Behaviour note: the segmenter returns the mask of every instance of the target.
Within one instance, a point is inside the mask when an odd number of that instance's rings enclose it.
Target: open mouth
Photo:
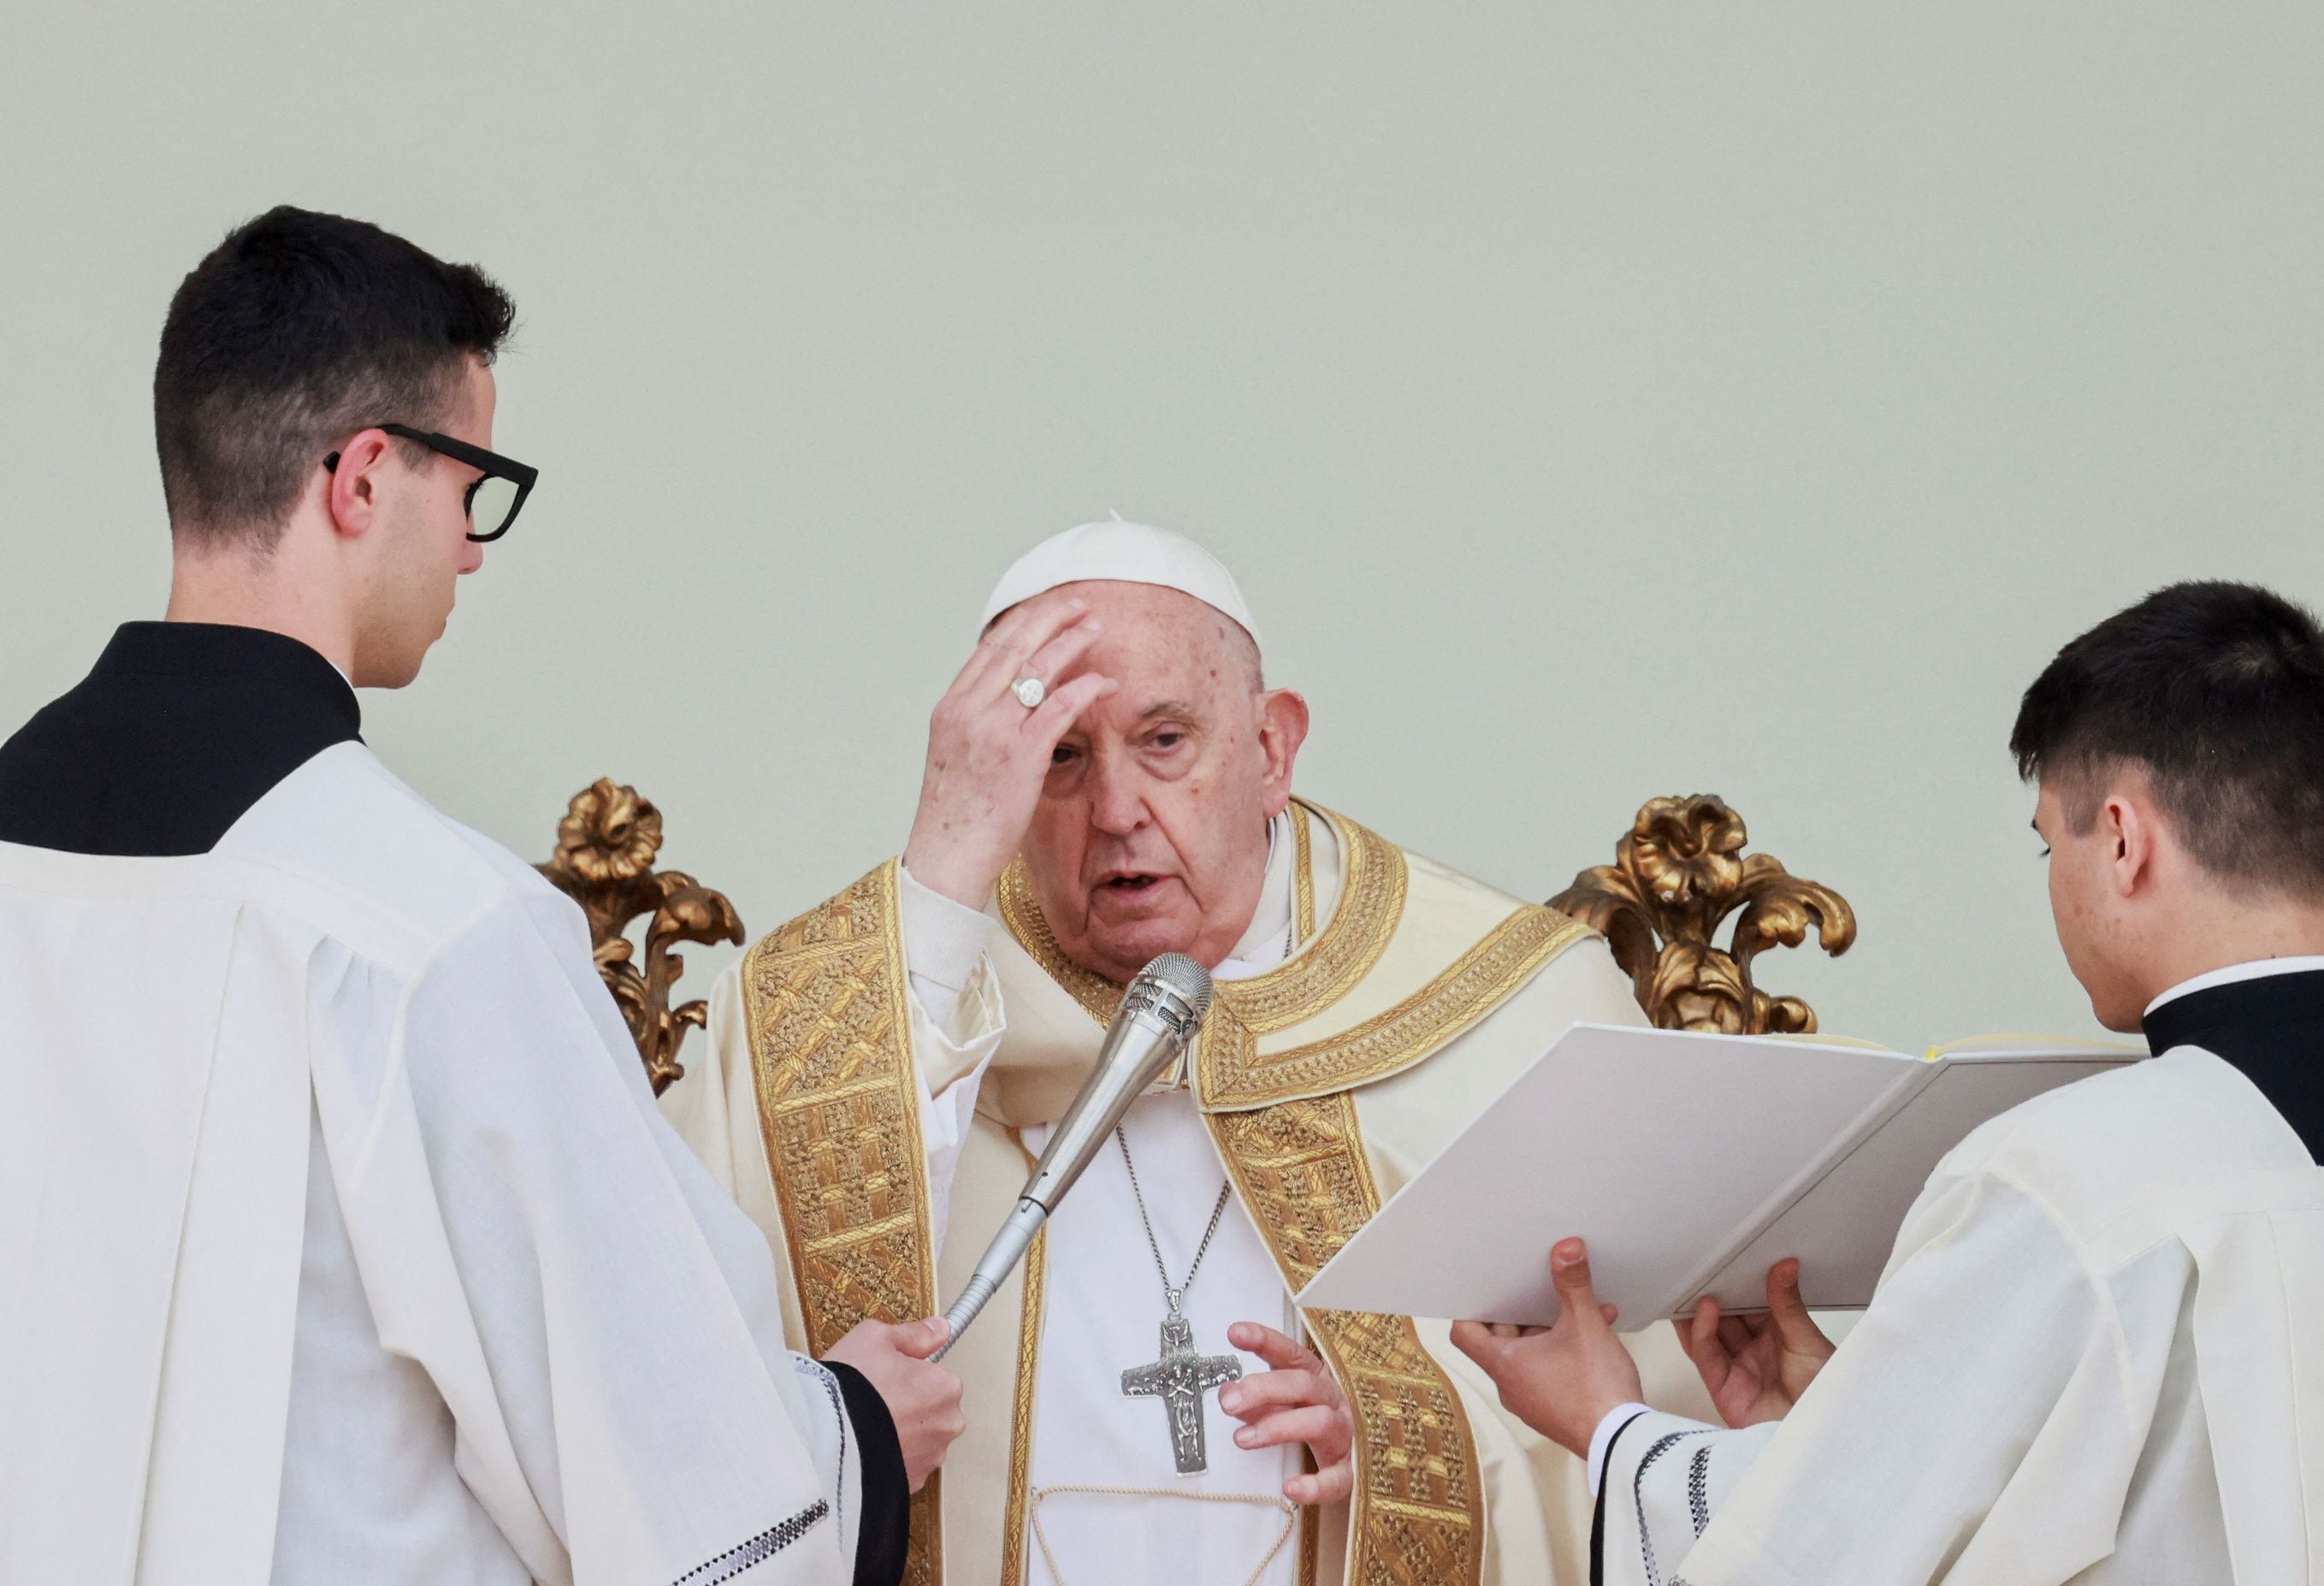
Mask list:
[[[1109,877],[1101,884],[1106,889],[1118,893],[1135,894],[1148,890],[1160,884],[1166,878],[1145,872],[1134,872]]]

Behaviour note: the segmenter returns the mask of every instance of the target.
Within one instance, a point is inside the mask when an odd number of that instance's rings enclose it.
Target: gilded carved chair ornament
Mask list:
[[[1742,818],[1716,796],[1653,798],[1639,810],[1630,832],[1618,842],[1615,864],[1585,869],[1550,905],[1604,933],[1621,968],[1632,976],[1643,1009],[1659,1028],[1737,1033],[1811,1033],[1817,1029],[1816,1013],[1800,997],[1772,997],[1753,983],[1753,960],[1768,946],[1800,946],[1812,925],[1824,951],[1836,957],[1853,945],[1857,927],[1852,908],[1832,889],[1791,874],[1770,854],[1742,854],[1748,837]],[[1722,920],[1739,908],[1728,948],[1717,947],[1713,938]]]
[[[706,1023],[707,1004],[698,999],[673,1008],[669,1000],[685,964],[674,947],[680,943],[742,945],[744,928],[730,899],[680,871],[656,871],[652,863],[664,840],[659,810],[632,788],[603,778],[573,797],[559,826],[552,859],[536,867],[543,876],[581,905],[588,920],[597,969],[616,1000],[657,1095],[684,1073],[676,1055],[687,1029]],[[625,933],[635,918],[648,915],[641,961]]]

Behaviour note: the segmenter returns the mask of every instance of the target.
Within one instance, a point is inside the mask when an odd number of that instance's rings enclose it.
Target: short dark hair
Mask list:
[[[336,443],[362,428],[390,421],[434,430],[456,401],[468,355],[492,360],[512,327],[514,308],[507,294],[475,265],[447,263],[370,223],[281,206],[235,228],[179,285],[165,320],[154,376],[155,434],[172,532],[209,541],[243,540],[267,549],[278,539],[308,475]]]
[[[2303,898],[2324,898],[2324,636],[2309,611],[2260,586],[2226,582],[2186,582],[2161,589],[2067,644],[2025,693],[2011,739],[2021,776],[2059,787],[2071,827],[2086,832],[2096,815],[2107,775],[2126,763],[2144,770],[2177,837],[2212,874]]]

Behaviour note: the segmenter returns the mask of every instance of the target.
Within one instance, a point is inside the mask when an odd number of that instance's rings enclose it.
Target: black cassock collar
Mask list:
[[[353,688],[327,659],[299,641],[266,630],[197,623],[135,622],[121,626],[86,679],[34,716],[0,749],[0,841],[72,853],[143,856],[185,855],[208,852],[247,809],[317,752],[360,736],[360,711]]]
[[[2146,1015],[2144,1027],[2151,1049],[2157,1056],[2176,1047],[2195,1046],[2211,1052],[2241,1071],[2291,1124],[2315,1159],[2324,1162],[2324,969],[2261,975],[2177,996]]]

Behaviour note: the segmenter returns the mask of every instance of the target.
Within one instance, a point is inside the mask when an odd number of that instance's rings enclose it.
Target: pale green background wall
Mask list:
[[[1272,669],[1316,707],[1302,787],[1421,850],[1536,897],[1606,856],[1635,805],[1656,791],[1721,790],[1770,850],[1858,903],[1865,939],[1839,964],[1786,963],[1770,982],[1815,999],[1831,1028],[1904,1042],[1986,1028],[2088,1028],[2049,933],[2029,809],[2002,749],[2016,694],[2061,641],[2155,584],[2194,574],[2255,577],[2324,602],[2324,19],[2301,5],[1588,6],[661,5],[622,14],[556,5],[103,7],[14,2],[0,32],[0,721],[11,724],[78,677],[116,619],[159,611],[167,557],[146,410],[154,336],[173,283],[231,224],[280,199],[364,216],[501,275],[524,318],[503,372],[502,447],[545,471],[524,522],[489,558],[417,687],[367,703],[371,740],[420,790],[535,857],[569,791],[603,771],[638,782],[669,811],[672,861],[726,888],[764,929],[899,845],[917,788],[922,729],[998,567],[1038,536],[1111,508],[1195,532],[1236,566],[1270,633]]]

